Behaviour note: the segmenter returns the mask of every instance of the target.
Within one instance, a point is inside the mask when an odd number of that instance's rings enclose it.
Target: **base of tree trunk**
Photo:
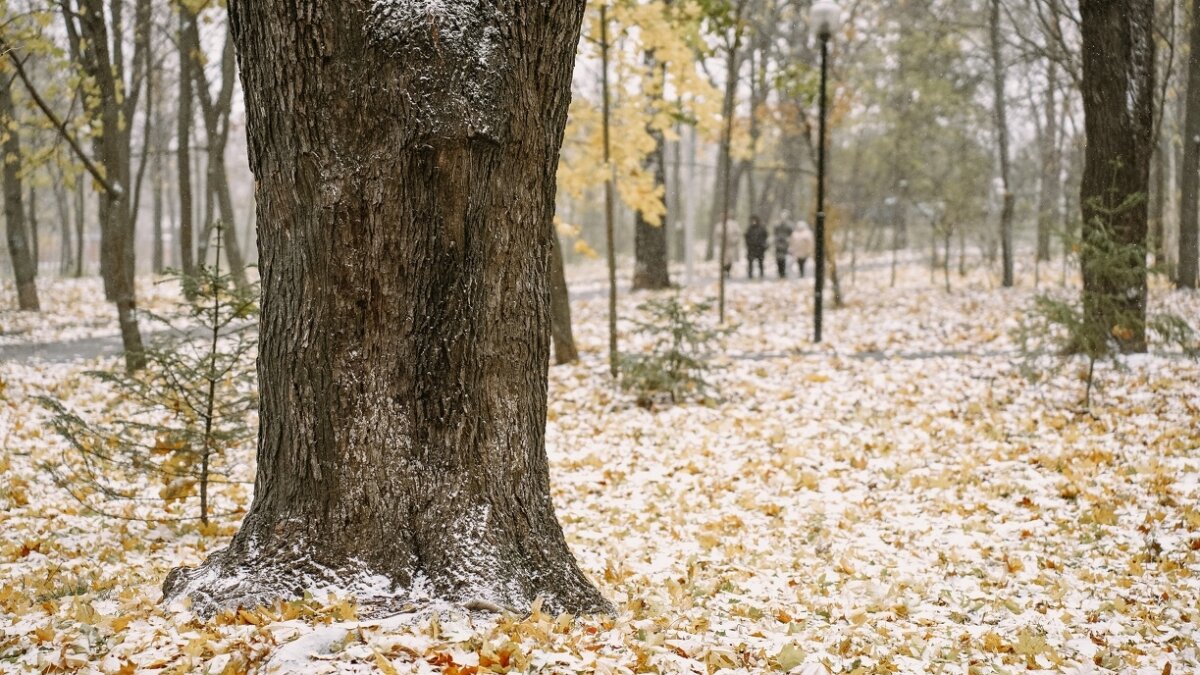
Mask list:
[[[21,311],[40,311],[40,306],[37,293],[36,283],[32,281],[17,283],[18,299],[18,306]]]
[[[189,598],[192,612],[206,618],[226,610],[262,606],[300,597],[307,591],[353,597],[364,615],[382,616],[450,604],[467,610],[522,613],[528,611],[540,597],[544,611],[577,615],[612,613],[613,607],[579,569],[566,547],[538,547],[531,536],[528,550],[523,546],[495,547],[494,534],[483,527],[440,526],[423,536],[397,532],[394,552],[414,544],[428,548],[398,552],[391,560],[368,562],[352,554],[330,558],[328,543],[314,545],[294,536],[308,527],[294,520],[271,525],[251,514],[229,546],[212,554],[200,566],[174,568],[163,583],[163,603]]]

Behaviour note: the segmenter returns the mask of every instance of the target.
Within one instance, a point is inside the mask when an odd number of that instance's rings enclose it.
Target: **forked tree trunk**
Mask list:
[[[36,285],[36,267],[27,234],[19,157],[22,157],[17,125],[9,123],[15,119],[15,111],[9,82],[3,82],[0,87],[0,123],[8,132],[5,137],[0,155],[0,161],[2,165],[7,245],[14,273],[18,297],[19,310],[34,311],[40,310]],[[14,158],[12,162],[5,159]]]
[[[299,15],[288,0],[235,0],[230,7],[244,85],[251,166],[256,177],[262,292],[259,364],[261,423],[255,498],[237,536],[199,568],[174,570],[164,584],[165,597],[190,596],[199,612],[298,595],[306,586],[331,583],[353,592],[382,575],[400,600],[418,602],[429,596],[475,606],[490,603],[524,610],[539,596],[551,611],[592,612],[611,608],[573,560],[553,510],[544,443],[550,339],[550,262],[556,167],[570,94],[570,80],[584,7],[583,0],[534,3],[314,1]]]
[[[1085,234],[1107,226],[1114,243],[1144,250],[1147,234],[1147,196],[1149,189],[1149,164],[1152,151],[1155,57],[1153,0],[1082,0],[1081,7],[1082,61],[1086,143],[1085,163],[1080,195]],[[1117,333],[1123,352],[1145,352],[1146,266],[1145,254],[1128,256],[1122,275],[1099,269],[1085,245],[1082,259],[1084,309],[1088,320],[1105,330],[1116,329],[1106,307],[1120,306],[1121,314],[1141,317],[1139,324],[1121,326]],[[1114,276],[1122,279],[1122,288],[1112,288]]]

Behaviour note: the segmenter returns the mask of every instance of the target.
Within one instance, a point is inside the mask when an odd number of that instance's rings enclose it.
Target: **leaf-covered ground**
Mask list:
[[[809,282],[736,282],[730,286],[730,317],[741,325],[718,360],[721,401],[645,410],[606,380],[604,299],[588,297],[573,306],[584,363],[551,369],[548,450],[559,517],[581,563],[620,610],[615,617],[574,620],[543,615],[498,618],[452,611],[433,618],[356,621],[354,605],[323,591],[303,601],[198,621],[188,612],[158,606],[160,582],[172,565],[195,563],[228,540],[236,519],[205,528],[189,522],[158,524],[92,516],[49,478],[64,461],[63,448],[33,397],[43,394],[103,415],[107,393],[78,372],[95,365],[0,364],[0,571],[0,671],[197,672],[645,672],[952,673],[1071,672],[1188,673],[1200,668],[1200,365],[1162,350],[1099,369],[1100,388],[1090,411],[1082,409],[1081,363],[1069,363],[1034,383],[1023,377],[1012,334],[1033,291],[993,289],[984,276],[960,281],[952,293],[927,286],[927,271],[912,267],[890,289],[886,272],[859,273],[845,309],[828,313],[825,345],[810,344]],[[1154,288],[1153,303],[1196,320],[1200,297]],[[219,506],[247,506],[251,485],[225,485]],[[252,448],[228,462],[239,481],[253,478]],[[186,515],[182,503],[165,509],[152,502],[125,514]],[[626,315],[639,299],[625,298]]]

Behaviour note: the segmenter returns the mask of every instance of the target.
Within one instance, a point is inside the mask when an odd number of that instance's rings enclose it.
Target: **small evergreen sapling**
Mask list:
[[[189,293],[175,319],[149,314],[162,327],[147,349],[148,368],[129,375],[122,370],[89,372],[115,390],[108,416],[112,420],[88,419],[48,397],[40,401],[53,412],[52,424],[74,452],[64,456],[61,466],[48,467],[57,482],[88,508],[107,515],[134,517],[128,508],[117,514],[116,508],[148,502],[149,481],[159,482],[158,499],[167,503],[196,500],[196,517],[207,524],[212,514],[210,491],[213,486],[230,484],[224,469],[227,450],[248,444],[255,433],[250,415],[257,405],[254,375],[257,330],[252,320],[257,314],[257,289],[237,286],[232,276],[221,272],[218,266],[197,266],[195,274],[187,278],[176,276]],[[218,228],[216,253],[219,261],[221,232]]]
[[[1084,406],[1090,408],[1097,364],[1106,360],[1118,365],[1117,356],[1139,342],[1138,336],[1148,333],[1194,357],[1198,354],[1194,331],[1185,319],[1170,313],[1149,314],[1144,307],[1129,302],[1130,293],[1140,292],[1147,251],[1145,245],[1123,243],[1115,236],[1112,223],[1114,215],[1137,205],[1141,197],[1135,194],[1114,208],[1092,207],[1102,215],[1072,243],[1071,250],[1076,252],[1085,271],[1084,276],[1093,280],[1093,287],[1079,299],[1066,299],[1047,293],[1036,295],[1032,311],[1020,327],[1018,336],[1027,359],[1025,370],[1031,376],[1038,369],[1029,367],[1038,345],[1045,344],[1065,356],[1079,355],[1086,359]]]
[[[711,387],[705,378],[711,367],[707,360],[709,353],[720,347],[721,340],[732,331],[733,327],[714,327],[701,320],[711,312],[712,301],[683,303],[676,294],[664,298],[654,299],[640,305],[638,309],[646,319],[633,319],[637,333],[651,337],[648,351],[638,354],[623,354],[620,360],[621,386],[636,393],[639,405],[650,406],[658,396],[666,396],[672,403],[706,397]]]

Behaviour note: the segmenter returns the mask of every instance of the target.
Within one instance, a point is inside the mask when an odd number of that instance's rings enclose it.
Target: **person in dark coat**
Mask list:
[[[745,233],[745,240],[747,248],[748,262],[748,277],[754,279],[754,266],[757,262],[760,278],[764,278],[764,260],[768,245],[769,234],[766,228],[757,216],[751,216],[750,224]]]
[[[786,279],[789,259],[789,240],[793,231],[788,212],[786,210],[781,213],[780,220],[772,231],[772,238],[779,279]]]

